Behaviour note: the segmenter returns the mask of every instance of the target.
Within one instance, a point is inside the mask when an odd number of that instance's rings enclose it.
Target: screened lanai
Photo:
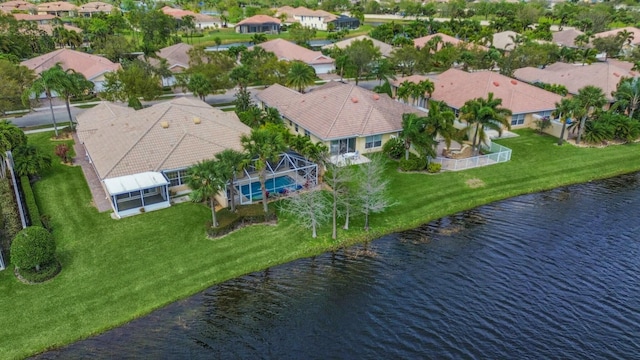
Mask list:
[[[267,162],[266,167],[266,173],[265,181],[268,197],[274,197],[283,196],[301,189],[315,186],[318,182],[318,166],[314,163],[299,154],[292,152],[287,152],[281,154],[275,162]],[[236,203],[243,204],[250,204],[256,201],[262,200],[262,194],[260,185],[259,174],[255,165],[256,159],[242,171],[243,176],[233,181],[234,191],[236,198]],[[227,188],[227,193],[230,197],[231,193]]]
[[[169,182],[161,173],[155,172],[145,172],[137,174],[105,179],[104,182],[105,190],[109,195],[115,215],[119,218],[134,215],[144,211],[151,211],[168,207],[170,206],[169,192],[168,191]]]

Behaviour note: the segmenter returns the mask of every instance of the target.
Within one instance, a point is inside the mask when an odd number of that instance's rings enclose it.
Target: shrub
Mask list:
[[[52,236],[46,229],[38,226],[32,226],[24,229],[18,233],[12,241],[11,250],[11,261],[17,268],[26,270],[30,269],[34,269],[39,273],[41,265],[47,265],[51,263],[55,260],[55,252],[56,246]]]
[[[11,187],[8,178],[0,179],[0,208],[2,221],[3,245],[2,243],[4,249],[10,249],[10,242],[21,229],[22,231],[22,224],[18,212],[12,188]]]
[[[402,157],[405,152],[404,144],[402,140],[398,138],[392,138],[384,144],[383,149],[383,153],[387,155],[393,159],[398,159]]]
[[[585,126],[584,135],[584,141],[588,143],[595,144],[600,144],[608,140],[612,140],[614,137],[614,128],[611,124],[606,121],[601,121],[595,120],[593,121],[588,121]]]
[[[551,126],[551,120],[548,118],[550,117],[544,117],[544,118],[536,120],[535,121],[536,128],[539,134],[541,134],[545,131],[544,130]]]
[[[408,161],[404,158],[400,160],[400,169],[403,171],[418,171],[423,170],[426,166],[426,159],[419,157],[412,153],[410,153]]]
[[[442,166],[443,165],[439,163],[435,163],[431,162],[433,163],[429,163],[427,167],[427,171],[430,173],[437,173],[441,171]]]
[[[65,143],[61,143],[63,144],[58,144],[55,148],[55,154],[60,158],[62,162],[67,163],[71,162],[70,161],[69,146]]]
[[[40,283],[50,279],[56,276],[61,270],[61,266],[60,262],[55,258],[51,263],[45,264],[41,266],[40,271],[35,271],[35,269],[18,269],[17,274],[20,277],[25,281],[29,283]]]
[[[41,217],[39,211],[28,176],[22,176],[20,181],[22,187],[26,205],[31,223],[31,225],[36,226],[42,226]]]

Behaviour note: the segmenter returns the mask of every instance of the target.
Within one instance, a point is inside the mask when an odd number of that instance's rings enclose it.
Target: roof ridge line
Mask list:
[[[370,108],[365,117],[365,120],[359,134],[357,135],[361,135],[364,134],[364,130],[368,124],[369,121],[372,113],[373,113],[374,109],[374,107],[370,105]]]
[[[173,152],[176,148],[184,139],[188,134],[183,127],[183,133],[182,135],[176,143],[172,146],[170,151],[167,151],[167,153],[161,160],[156,168],[154,168],[154,171],[159,171],[160,168],[173,153]]]
[[[340,114],[344,108],[353,90],[354,86],[353,84],[352,87],[348,94],[345,98],[342,104],[338,110],[330,126],[325,134],[325,139],[331,132],[331,131],[334,127]]]

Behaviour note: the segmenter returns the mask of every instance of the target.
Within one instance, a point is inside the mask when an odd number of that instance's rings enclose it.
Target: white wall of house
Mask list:
[[[200,29],[213,28],[219,28],[221,27],[221,23],[220,22],[212,21],[205,21],[201,22],[196,22],[196,27]]]
[[[316,74],[325,74],[335,71],[335,64],[318,64],[314,65],[310,65],[314,68],[316,72]]]
[[[327,25],[324,21],[324,17],[314,16],[305,16],[297,15],[293,17],[297,19],[298,19],[300,23],[303,27],[307,27],[315,29],[327,31]]]

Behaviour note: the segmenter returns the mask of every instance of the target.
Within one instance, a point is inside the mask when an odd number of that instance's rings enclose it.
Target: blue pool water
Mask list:
[[[269,193],[274,193],[281,192],[286,189],[289,190],[296,190],[300,188],[296,183],[294,179],[289,176],[281,176],[279,177],[266,180],[266,188]],[[260,186],[260,182],[256,181],[248,185],[242,185],[240,190],[243,195],[247,197],[251,194],[253,200],[258,200],[262,198]]]

